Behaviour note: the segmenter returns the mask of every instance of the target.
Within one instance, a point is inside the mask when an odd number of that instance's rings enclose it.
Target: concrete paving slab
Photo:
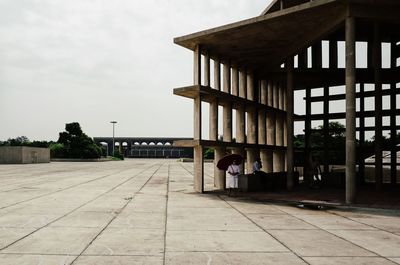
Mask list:
[[[306,222],[318,227],[326,230],[330,229],[332,230],[336,229],[341,230],[352,229],[352,230],[356,229],[363,230],[376,230],[375,228],[353,221],[343,217],[332,215],[327,214],[325,215],[297,215],[296,217]]]
[[[125,210],[108,226],[111,228],[126,228],[149,229],[165,229],[165,213],[159,213],[137,212],[129,212]]]
[[[299,207],[286,205],[276,205],[275,207],[279,210],[280,210],[288,214],[296,216],[299,215],[326,215],[327,213],[327,211],[321,210],[314,210],[306,208]]]
[[[129,229],[109,228],[101,234],[89,247],[84,253],[86,255],[152,255],[150,256],[162,255],[164,250],[164,230],[148,229]]]
[[[219,264],[242,265],[244,264],[249,265],[267,264],[276,265],[294,265],[307,264],[292,253],[258,253],[254,252],[244,253],[237,253],[231,252],[227,253],[221,252],[168,252],[166,255],[166,264],[171,265],[178,265],[185,264],[189,265],[200,264]]]
[[[65,227],[61,228],[50,227],[46,227],[34,233],[2,251],[2,253],[29,254],[42,254],[65,255],[78,255],[95,236],[100,230],[96,228],[69,228]]]
[[[18,254],[0,254],[0,264],[9,265],[13,264],[18,265],[60,265],[58,264],[69,265],[74,260],[76,256],[64,255],[38,255]]]
[[[116,214],[104,212],[86,212],[78,211],[66,216],[55,222],[50,225],[50,227],[77,227],[86,228],[84,227],[93,228],[100,228],[105,226]]]
[[[294,217],[287,215],[278,215],[258,214],[248,214],[248,217],[263,228],[269,230],[302,230],[304,229],[313,230],[317,229],[315,227]]]
[[[294,252],[301,256],[370,256],[374,256],[376,255],[359,247],[324,231],[318,230],[272,230],[268,231],[281,242],[282,242]]]
[[[400,253],[400,236],[383,231],[370,231],[348,230],[332,230],[331,232],[353,243],[363,247],[378,254],[382,256],[389,257],[397,257]]]
[[[228,199],[228,200],[230,204],[241,212],[245,214],[266,214],[271,215],[276,214],[280,215],[285,214],[274,206],[260,203],[256,203],[251,201],[242,201],[238,200],[234,201]]]
[[[266,233],[262,232],[223,231],[168,231],[167,236],[167,251],[201,251],[205,252],[210,251],[232,251],[255,252],[288,252],[289,250]]]
[[[9,214],[0,215],[0,227],[7,228],[37,228],[42,227],[55,220],[60,217],[60,215],[48,214],[25,214],[11,213],[7,213]]]
[[[19,239],[29,234],[35,230],[37,229],[33,228],[9,228],[1,227],[0,230],[0,249],[5,247]]]
[[[376,264],[383,265],[393,265],[397,263],[395,263],[383,258],[377,257],[304,257],[304,258],[309,264],[314,265],[334,265],[338,264],[345,265],[378,265]]]
[[[75,265],[163,265],[163,256],[80,256],[74,264]]]
[[[377,228],[383,230],[394,233],[400,233],[400,226],[399,217],[378,216],[365,216],[363,217],[350,217],[352,220],[366,224]]]

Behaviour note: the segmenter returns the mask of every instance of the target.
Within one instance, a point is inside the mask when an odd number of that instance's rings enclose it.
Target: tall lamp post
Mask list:
[[[113,124],[113,141],[112,152],[112,156],[114,156],[115,152],[115,142],[114,138],[115,134],[115,124],[118,122],[116,121],[111,121],[109,122]]]

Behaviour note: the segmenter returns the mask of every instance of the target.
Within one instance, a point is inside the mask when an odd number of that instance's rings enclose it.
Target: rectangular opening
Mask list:
[[[297,55],[295,56],[294,57],[294,68],[298,68],[298,55]]]
[[[238,110],[234,109],[232,111],[232,139],[237,139],[236,123],[237,119],[237,111]]]
[[[334,95],[345,94],[345,86],[333,86],[329,88],[329,91],[330,95]]]
[[[323,114],[323,102],[312,102],[311,104],[312,114]]]
[[[386,95],[382,97],[382,108],[383,110],[387,110],[390,109],[390,95]]]
[[[373,97],[366,97],[365,100],[365,111],[371,111],[375,110],[375,98]]]
[[[390,126],[390,116],[386,116],[382,117],[382,125],[385,126]]]
[[[322,68],[329,68],[330,61],[329,58],[329,41],[322,41]]]
[[[366,42],[356,42],[356,68],[367,68],[368,66],[367,67],[368,62],[367,61],[368,55],[368,51],[367,46],[368,48],[368,43]]]
[[[315,120],[311,122],[311,128],[314,129],[318,129],[323,125],[323,121],[321,120]]]
[[[313,88],[315,89],[311,89],[311,95],[312,97],[319,96],[323,96],[324,89],[322,88]]]
[[[307,50],[307,68],[311,68],[312,64],[312,54],[311,47],[308,47]]]
[[[223,108],[222,106],[218,106],[218,140],[222,140],[223,138]]]
[[[338,41],[338,68],[345,68],[345,42],[343,41]]]
[[[375,85],[373,84],[367,83],[369,84],[365,83],[367,84],[364,84],[364,91],[373,91],[375,89]]]
[[[334,101],[330,101],[329,104],[329,108],[331,113],[341,113],[345,112],[345,100],[338,100]]]
[[[387,69],[391,68],[391,43],[389,43],[383,42],[381,48],[382,56],[381,60],[382,66],[383,69]]]
[[[305,90],[295,90],[294,93],[294,103],[295,101],[294,108],[294,113],[300,115],[305,115],[305,99],[304,101],[305,94]]]
[[[202,109],[202,139],[210,139],[209,136],[209,113],[210,107],[209,103],[203,102],[201,103]]]

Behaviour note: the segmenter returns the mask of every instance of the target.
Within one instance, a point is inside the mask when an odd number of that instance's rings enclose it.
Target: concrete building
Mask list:
[[[304,150],[307,162],[312,150],[310,139],[312,122],[320,121],[324,124],[323,135],[328,136],[328,123],[333,120],[345,119],[346,129],[346,202],[353,203],[356,199],[357,165],[362,176],[366,165],[358,154],[363,152],[366,131],[375,131],[375,181],[378,191],[382,185],[382,131],[390,131],[392,144],[389,151],[393,154],[390,163],[392,184],[396,185],[397,163],[395,156],[398,147],[395,143],[398,127],[396,120],[400,112],[396,105],[396,98],[399,93],[400,21],[400,1],[393,0],[275,0],[260,16],[173,39],[175,43],[194,52],[194,74],[193,85],[175,89],[173,94],[194,99],[194,140],[176,141],[177,146],[193,147],[195,161],[194,190],[204,192],[204,177],[203,152],[206,147],[214,148],[216,161],[228,151],[246,155],[248,169],[257,156],[261,157],[267,172],[287,172],[287,190],[293,189],[294,160],[293,131],[295,121],[304,122],[306,146]],[[305,95],[305,115],[294,115],[294,92],[298,90],[303,90]],[[209,103],[209,139],[204,139],[202,132],[202,102]],[[215,187],[223,189],[225,185],[223,172],[215,170]],[[336,113],[332,107],[336,100],[345,100],[346,111]],[[356,66],[356,55],[367,57],[368,65],[361,67]],[[390,62],[383,67],[382,47],[390,51]],[[329,168],[329,148],[325,144],[323,161],[325,169]],[[223,115],[223,132],[218,132],[218,113],[222,107]],[[321,114],[313,113],[312,106],[316,101],[324,106]],[[373,110],[366,111],[366,98],[374,98]],[[390,97],[390,107],[385,110],[382,105],[383,96]],[[343,93],[331,94],[332,87],[345,86]],[[312,89],[323,88],[323,96],[312,96]],[[359,42],[368,46],[366,54],[360,53]],[[374,126],[369,127],[365,125],[366,118],[374,118]],[[338,47],[345,45],[345,54],[340,55]],[[365,90],[365,84],[372,84],[373,90]],[[382,123],[384,118],[389,121],[387,126]],[[218,134],[224,135],[222,141],[217,138]],[[235,123],[236,135],[232,134]],[[310,170],[305,163],[305,171]]]

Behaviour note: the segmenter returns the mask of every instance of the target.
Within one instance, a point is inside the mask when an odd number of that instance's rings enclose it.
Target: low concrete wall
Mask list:
[[[41,163],[50,163],[50,148],[41,148],[21,146],[0,146],[0,164],[18,164]]]

